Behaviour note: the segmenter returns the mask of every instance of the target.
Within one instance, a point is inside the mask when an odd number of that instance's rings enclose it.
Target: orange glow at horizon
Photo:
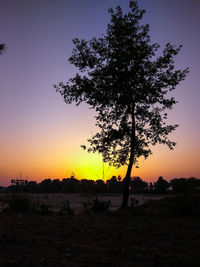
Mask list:
[[[29,125],[21,131],[19,127],[14,136],[12,131],[1,139],[1,146],[0,185],[9,185],[10,179],[18,177],[20,171],[24,179],[40,181],[47,178],[55,179],[69,178],[74,172],[76,179],[103,179],[103,167],[104,169],[104,180],[110,179],[113,175],[125,177],[127,165],[118,169],[111,167],[107,164],[103,164],[101,155],[90,153],[81,149],[80,145],[87,143],[87,139],[98,130],[95,127],[95,121],[92,113],[87,113],[88,108],[85,106],[75,109],[71,106],[64,105],[63,114],[67,113],[65,107],[72,109],[78,119],[73,119],[71,127],[64,123],[66,119],[64,114],[61,118],[59,113],[52,124],[39,125],[32,123],[31,129]],[[148,159],[139,159],[139,168],[133,167],[132,176],[139,176],[147,182],[156,181],[159,176],[163,176],[167,180],[177,177],[195,177],[199,178],[200,171],[199,160],[199,149],[197,149],[195,142],[191,143],[185,138],[181,138],[182,129],[180,126],[173,135],[171,140],[177,140],[178,144],[172,152],[166,146],[160,145],[151,148],[153,153]],[[198,134],[192,136],[198,140]]]
[[[7,180],[7,184],[11,178],[19,177],[19,173],[20,171],[23,179],[34,180],[40,181],[47,178],[53,179],[60,178],[58,179],[69,178],[73,173],[77,179],[91,179],[95,180],[99,179],[103,179],[103,170],[104,172],[104,181],[111,178],[113,175],[118,176],[118,175],[125,176],[127,166],[124,166],[118,169],[111,167],[107,164],[103,163],[101,155],[97,154],[89,153],[76,146],[77,150],[73,150],[73,153],[68,153],[64,151],[63,146],[59,147],[57,143],[57,152],[59,156],[51,155],[49,150],[45,150],[44,154],[37,155],[37,157],[32,155],[22,156],[22,153],[18,158],[9,170],[12,175]],[[146,160],[141,158],[139,161],[140,168],[133,167],[132,176],[139,176],[143,179],[148,182],[157,180],[158,176],[162,176],[166,179],[169,180],[176,177],[189,177],[194,176],[198,178],[199,168],[197,163],[198,159],[197,155],[192,158],[190,157],[193,153],[185,152],[185,154],[179,149],[172,151],[168,150],[167,147],[161,146],[157,146],[154,150],[155,153]],[[2,170],[6,178],[6,169],[8,168],[8,164],[4,163],[5,170]],[[193,172],[187,169],[189,165]],[[179,156],[181,152],[182,157]]]

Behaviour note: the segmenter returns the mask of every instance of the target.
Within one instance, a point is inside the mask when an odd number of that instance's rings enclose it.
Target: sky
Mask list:
[[[46,178],[60,178],[69,177],[73,174],[79,179],[85,178],[92,179],[108,179],[113,175],[125,176],[126,166],[117,170],[102,163],[101,155],[88,153],[82,150],[80,145],[87,144],[87,139],[96,133],[95,122],[95,112],[83,104],[77,107],[73,104],[67,105],[52,86],[60,81],[66,81],[79,71],[72,65],[68,61],[73,49],[72,39],[76,37],[88,40],[93,37],[97,37],[106,32],[106,27],[110,20],[110,16],[107,11],[111,7],[121,6],[125,12],[128,8],[128,0],[0,0],[0,43],[6,44],[6,50],[0,57],[0,185],[8,185],[12,178],[21,178],[40,181]],[[183,44],[183,48],[175,60],[177,68],[184,69],[189,66],[190,72],[185,81],[180,84],[173,93],[179,103],[169,112],[168,122],[180,125],[171,137],[178,143],[173,152],[166,147],[160,144],[152,148],[153,154],[146,160],[141,158],[139,162],[140,168],[132,170],[132,176],[139,176],[147,181],[156,181],[159,175],[168,180],[177,177],[200,177],[200,141],[199,137],[200,129],[199,119],[200,111],[199,101],[200,97],[200,70],[199,66],[200,58],[199,44],[200,40],[199,30],[200,22],[200,0],[138,0],[139,7],[147,9],[142,22],[150,24],[151,43],[157,42],[163,47],[168,42],[177,45]]]

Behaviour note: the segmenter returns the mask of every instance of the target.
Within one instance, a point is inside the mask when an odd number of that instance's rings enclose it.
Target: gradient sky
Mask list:
[[[6,0],[0,0],[0,43],[5,43],[7,47],[6,51],[0,56],[0,185],[6,185],[21,172],[23,177],[40,181],[45,178],[58,178],[69,177],[74,171],[76,178],[102,179],[102,157],[95,154],[89,154],[80,148],[80,144],[87,144],[86,140],[96,131],[95,126],[94,113],[84,104],[78,107],[65,104],[61,96],[56,92],[52,85],[60,81],[66,81],[75,74],[76,70],[67,60],[70,56],[72,51],[72,39],[76,37],[88,39],[99,36],[104,33],[110,17],[107,11],[109,7],[114,7],[119,4],[127,11],[128,1],[124,0]],[[175,177],[200,177],[200,142],[199,138],[200,128],[199,120],[200,110],[199,102],[200,98],[200,70],[199,66],[200,58],[199,46],[200,42],[199,28],[200,24],[200,0],[138,0],[139,6],[147,11],[143,18],[144,23],[149,22],[152,42],[158,42],[163,46],[168,42],[178,45],[182,43],[183,49],[176,58],[176,67],[183,69],[189,66],[190,72],[185,81],[181,83],[173,93],[179,102],[173,110],[169,112],[169,121],[181,125],[171,136],[178,143],[174,151],[170,151],[167,147],[160,145],[153,147],[153,154],[146,160],[140,159],[140,169],[133,170],[132,175],[138,175],[147,181],[154,181],[161,175],[168,180]],[[125,168],[115,169],[104,165],[106,180],[113,175],[125,175]]]

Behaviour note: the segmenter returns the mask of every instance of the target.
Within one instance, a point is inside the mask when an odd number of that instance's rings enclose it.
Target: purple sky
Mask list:
[[[7,47],[6,51],[0,56],[0,184],[5,184],[20,171],[31,179],[50,177],[66,177],[75,171],[80,178],[84,168],[88,170],[89,179],[92,174],[101,170],[92,170],[93,161],[89,155],[88,164],[83,162],[82,157],[87,157],[81,150],[80,146],[95,132],[93,116],[95,114],[84,105],[78,108],[71,105],[66,105],[60,95],[54,91],[53,85],[59,81],[65,81],[75,73],[76,69],[67,62],[72,50],[72,39],[76,37],[88,39],[99,36],[105,32],[109,17],[107,9],[119,4],[127,11],[128,1],[122,0],[28,0],[0,0],[0,43],[5,43]],[[189,66],[190,72],[185,81],[173,92],[179,103],[169,114],[169,122],[177,122],[180,126],[173,135],[178,144],[174,152],[169,152],[167,148],[159,147],[153,150],[155,155],[148,159],[137,173],[146,179],[154,179],[161,174],[168,179],[177,176],[200,176],[200,142],[199,138],[200,128],[199,118],[200,112],[200,86],[200,53],[199,49],[200,39],[199,29],[200,23],[200,0],[139,0],[139,7],[147,10],[143,21],[149,23],[152,42],[158,42],[163,46],[168,42],[178,45],[183,44],[182,52],[176,57],[176,67],[183,69]],[[161,160],[162,172],[154,170],[157,159]],[[148,174],[148,165],[155,166]]]

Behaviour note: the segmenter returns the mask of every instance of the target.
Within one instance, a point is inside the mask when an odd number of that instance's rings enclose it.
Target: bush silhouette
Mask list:
[[[33,204],[31,200],[27,197],[23,195],[19,194],[14,194],[10,197],[8,197],[8,211],[23,213],[26,213],[32,211],[33,207]]]
[[[97,197],[94,201],[93,199],[92,207],[92,211],[93,210],[96,212],[100,212],[107,211],[109,208],[111,202],[110,200],[106,201],[100,201]]]

